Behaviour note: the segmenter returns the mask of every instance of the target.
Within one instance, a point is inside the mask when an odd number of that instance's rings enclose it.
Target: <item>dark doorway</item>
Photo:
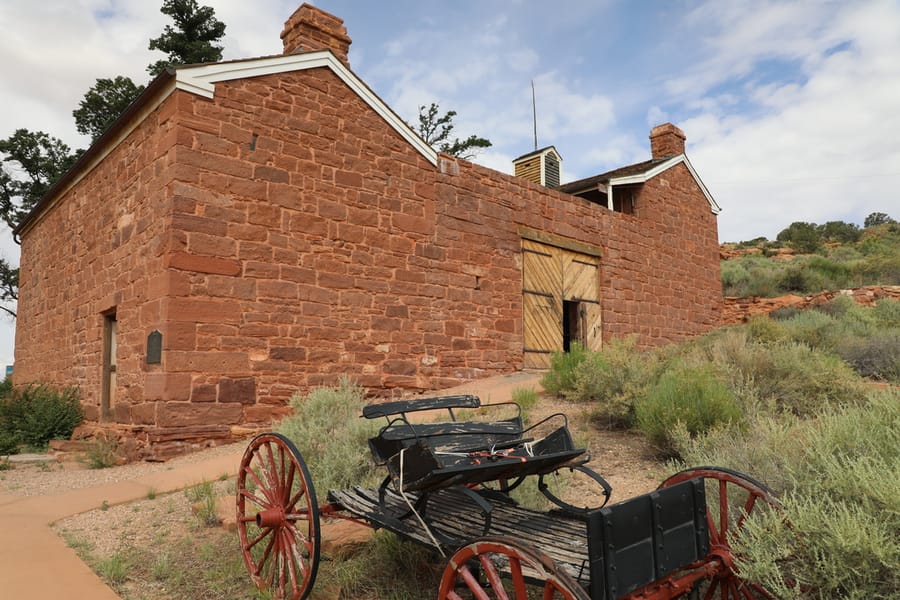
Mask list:
[[[103,362],[101,404],[101,420],[108,421],[112,419],[113,409],[115,403],[117,350],[117,322],[115,312],[109,312],[103,315]]]
[[[564,352],[569,352],[571,348],[571,343],[577,342],[584,348],[585,342],[581,335],[582,327],[580,313],[580,302],[563,300],[563,348]]]

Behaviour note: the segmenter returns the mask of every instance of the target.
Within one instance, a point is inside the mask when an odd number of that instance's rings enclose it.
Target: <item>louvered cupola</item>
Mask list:
[[[521,156],[513,160],[515,175],[529,180],[549,188],[557,188],[560,183],[560,169],[561,157],[553,146],[550,146]]]

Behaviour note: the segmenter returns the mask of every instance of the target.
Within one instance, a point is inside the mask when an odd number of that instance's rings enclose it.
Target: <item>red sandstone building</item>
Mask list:
[[[79,385],[90,419],[138,426],[177,438],[179,429],[265,422],[283,412],[287,399],[300,388],[333,382],[344,373],[368,388],[434,389],[484,376],[548,364],[549,353],[577,340],[598,349],[604,339],[636,334],[646,346],[682,339],[714,328],[722,310],[715,203],[684,155],[684,134],[669,123],[652,130],[650,161],[558,187],[558,155],[552,147],[518,158],[514,177],[433,151],[348,68],[349,40],[341,20],[305,4],[289,19],[282,34],[285,55],[184,67],[162,74],[42,200],[17,231],[23,241],[16,341],[16,383],[39,381]]]

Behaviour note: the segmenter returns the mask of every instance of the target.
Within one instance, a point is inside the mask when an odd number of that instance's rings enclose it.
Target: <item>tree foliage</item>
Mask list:
[[[16,311],[7,304],[17,301],[17,297],[19,270],[18,268],[14,268],[4,259],[0,257],[0,309],[9,316],[16,317]]]
[[[51,186],[77,159],[78,153],[73,153],[65,143],[43,132],[33,132],[26,129],[19,129],[10,137],[0,141],[0,217],[10,229],[15,229]],[[0,257],[0,303],[0,310],[14,317],[16,312],[5,303],[16,301],[17,297],[19,270]]]
[[[418,134],[430,145],[437,150],[463,159],[470,160],[476,155],[479,150],[493,146],[490,141],[473,134],[462,140],[455,137],[451,140],[451,135],[454,128],[453,119],[457,113],[451,110],[446,112],[443,116],[439,116],[439,104],[431,103],[429,107],[419,106],[418,124],[415,128]]]
[[[827,242],[832,242],[845,244],[857,242],[861,235],[862,231],[856,224],[839,221],[829,221],[817,228],[820,233],[823,240]]]
[[[804,253],[812,253],[818,250],[821,246],[821,235],[815,223],[801,222],[793,222],[790,226],[779,232],[776,239],[783,242],[789,242],[797,250]]]
[[[118,76],[112,79],[106,78],[97,79],[95,85],[89,89],[79,104],[79,108],[73,111],[73,116],[79,133],[91,136],[93,142],[97,140],[106,130],[144,89],[144,85],[136,85],[129,77]]]
[[[867,228],[885,224],[895,223],[894,219],[893,219],[885,213],[881,212],[873,212],[866,217],[864,223],[864,227]]]
[[[0,141],[0,155],[2,155],[2,168],[0,168],[0,217],[11,229],[15,229],[22,220],[59,177],[66,172],[78,157],[78,153],[74,152],[62,141],[43,132],[33,132],[26,129],[19,129],[11,137]]]
[[[149,50],[160,50],[168,55],[167,59],[158,61],[149,65],[147,70],[154,77],[170,66],[182,64],[189,64],[218,61],[222,59],[222,46],[216,44],[225,34],[226,25],[217,19],[213,8],[206,6],[198,6],[197,0],[164,0],[160,11],[173,19],[175,26],[167,25],[161,35],[149,41]]]

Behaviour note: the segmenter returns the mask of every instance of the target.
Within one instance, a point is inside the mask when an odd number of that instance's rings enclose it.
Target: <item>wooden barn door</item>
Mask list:
[[[523,263],[524,368],[549,368],[551,352],[567,350],[572,342],[576,341],[591,349],[597,350],[600,346],[599,258],[528,239],[522,239]]]

